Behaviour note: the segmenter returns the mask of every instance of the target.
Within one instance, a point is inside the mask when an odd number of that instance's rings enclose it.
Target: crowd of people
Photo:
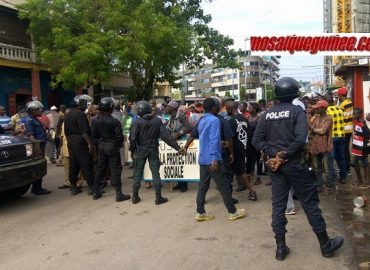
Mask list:
[[[17,113],[11,117],[7,116],[4,107],[0,106],[0,133],[27,136],[32,140],[41,142],[41,147],[50,162],[65,168],[65,179],[59,188],[69,190],[73,196],[81,193],[83,182],[87,182],[89,195],[96,201],[101,197],[109,179],[115,189],[117,202],[131,200],[134,205],[140,202],[139,194],[145,165],[148,160],[153,181],[144,183],[148,189],[154,186],[156,205],[165,203],[169,200],[162,196],[158,139],[162,140],[184,156],[194,139],[199,139],[199,172],[200,178],[197,197],[196,220],[201,221],[210,220],[215,217],[205,211],[205,197],[209,188],[211,179],[215,180],[231,221],[245,216],[247,210],[234,207],[239,201],[233,197],[233,181],[237,182],[236,193],[247,189],[249,201],[257,201],[256,187],[262,183],[262,175],[269,172],[271,180],[264,184],[273,186],[273,225],[278,247],[276,259],[285,259],[289,251],[285,244],[285,231],[286,219],[281,216],[295,214],[293,195],[298,193],[305,201],[303,206],[312,226],[317,233],[324,256],[323,246],[330,240],[332,245],[326,256],[340,246],[340,238],[330,239],[322,233],[325,223],[315,218],[310,219],[310,211],[316,212],[314,194],[330,195],[335,185],[347,184],[351,166],[355,169],[356,176],[351,184],[362,189],[369,189],[368,174],[368,160],[370,132],[362,108],[354,108],[345,88],[340,88],[335,95],[331,93],[300,97],[294,93],[289,100],[282,96],[268,102],[261,100],[257,102],[237,101],[229,97],[213,96],[188,105],[173,100],[166,103],[157,103],[155,99],[137,102],[127,101],[124,105],[109,97],[103,98],[95,105],[92,98],[86,95],[75,96],[72,106],[53,106],[47,111],[39,101],[31,101],[25,106],[17,108]],[[289,179],[289,173],[284,174],[284,168],[303,166],[307,167],[313,183],[309,184],[315,188],[308,199],[307,191],[293,181],[288,185],[276,183],[283,180],[274,172],[280,170],[283,178]],[[133,171],[132,197],[122,192],[122,169],[128,165]],[[41,179],[34,183],[31,192],[37,195],[50,194],[49,190],[43,187]],[[184,193],[188,190],[188,182],[180,181],[174,189]],[[187,140],[183,149],[178,143],[180,139]],[[285,132],[294,126],[294,130],[289,134]],[[297,115],[305,118],[298,121]],[[294,165],[294,160],[299,160],[299,164]],[[291,145],[284,146],[289,139]],[[281,148],[278,152],[274,147]]]

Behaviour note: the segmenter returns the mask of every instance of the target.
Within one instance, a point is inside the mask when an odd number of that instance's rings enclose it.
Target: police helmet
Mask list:
[[[82,95],[79,95],[74,97],[73,102],[74,100],[75,105],[80,106],[87,106],[88,102],[92,102],[93,100],[94,99],[89,96],[85,94]]]
[[[277,99],[285,98],[289,98],[293,99],[299,96],[299,87],[300,89],[299,83],[293,78],[289,77],[285,77],[278,80],[275,86],[275,95]]]
[[[138,114],[141,117],[147,114],[150,114],[152,112],[152,108],[149,102],[145,101],[139,101],[136,106],[137,106]]]
[[[98,110],[103,111],[109,111],[113,109],[114,108],[115,100],[111,97],[105,97],[101,99],[98,106]]]
[[[38,101],[30,101],[32,102],[28,102],[26,106],[26,111],[29,113],[34,110],[43,109],[44,107],[42,103]]]

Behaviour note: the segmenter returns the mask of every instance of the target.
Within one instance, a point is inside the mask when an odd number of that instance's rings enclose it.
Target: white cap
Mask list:
[[[57,107],[55,106],[53,106],[49,109],[52,110],[57,110]]]

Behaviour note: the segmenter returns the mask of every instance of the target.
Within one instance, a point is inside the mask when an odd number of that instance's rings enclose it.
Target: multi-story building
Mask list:
[[[324,29],[324,33],[370,33],[370,2],[361,0],[324,0],[323,3]],[[352,57],[339,56],[341,57],[324,57],[324,87],[328,86],[341,79],[339,79],[334,77],[334,66],[340,64],[342,60],[348,59]],[[362,58],[360,57],[353,57],[354,58]]]
[[[262,87],[262,93],[267,85],[273,85],[279,78],[279,57],[270,56],[272,57],[247,56],[245,57],[238,57],[236,60],[239,65],[239,68],[221,68],[214,65],[208,65],[196,70],[187,70],[183,71],[178,74],[181,79],[187,86],[187,93],[185,93],[185,97],[200,97],[205,94],[210,93],[214,93],[221,96],[230,95],[239,98],[240,92],[241,89],[245,89],[246,93],[251,100],[256,100],[257,89]]]

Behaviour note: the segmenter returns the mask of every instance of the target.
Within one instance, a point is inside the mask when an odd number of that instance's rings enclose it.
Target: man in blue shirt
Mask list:
[[[203,106],[205,111],[205,115],[199,122],[198,128],[199,134],[200,153],[199,155],[200,175],[200,179],[197,197],[197,213],[195,219],[199,221],[211,220],[215,218],[211,215],[207,215],[204,207],[205,201],[205,197],[209,188],[211,178],[213,178],[216,183],[223,198],[224,203],[229,213],[229,220],[236,220],[246,215],[246,209],[236,209],[231,194],[229,182],[225,172],[224,166],[222,162],[221,147],[221,125],[219,119],[213,115],[217,112],[217,108],[215,100],[211,98],[208,98],[204,101]]]
[[[45,149],[47,138],[47,136],[45,132],[41,122],[36,117],[41,115],[43,106],[39,101],[33,101],[27,104],[27,111],[29,114],[25,122],[26,134],[30,139],[32,141],[40,141],[40,148],[44,155],[45,153]],[[42,178],[33,183],[32,187],[31,192],[36,195],[42,195],[51,193],[52,192],[42,187]]]

